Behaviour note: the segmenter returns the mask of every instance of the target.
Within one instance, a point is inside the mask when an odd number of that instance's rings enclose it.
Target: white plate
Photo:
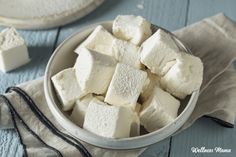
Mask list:
[[[112,25],[112,21],[108,22],[103,22],[89,26],[83,29],[71,36],[67,38],[64,42],[59,45],[51,57],[48,63],[45,74],[44,87],[45,94],[48,105],[52,113],[59,124],[73,136],[81,140],[98,147],[113,149],[133,149],[147,146],[153,144],[162,140],[173,134],[175,132],[185,123],[193,111],[195,107],[199,94],[199,90],[193,92],[191,96],[182,104],[182,111],[179,115],[175,120],[175,121],[164,127],[156,131],[140,136],[127,138],[117,139],[108,138],[102,137],[87,131],[81,128],[72,122],[68,117],[67,113],[61,110],[61,106],[59,102],[55,92],[51,81],[51,77],[62,70],[73,66],[77,56],[73,51],[92,31],[96,26],[100,24],[104,26],[107,30],[111,31]],[[179,46],[187,51],[187,50],[183,45],[177,38],[173,36],[178,45]],[[184,107],[185,104],[187,105]]]
[[[25,1],[19,0],[0,0],[0,25],[11,26],[22,29],[43,29],[50,28],[66,24],[76,20],[86,15],[92,11],[100,5],[105,0],[23,0]]]

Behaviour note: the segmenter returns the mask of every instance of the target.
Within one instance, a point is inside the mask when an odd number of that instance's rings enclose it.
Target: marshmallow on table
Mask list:
[[[152,33],[151,28],[151,24],[147,20],[140,16],[128,15],[121,15],[117,16],[113,23],[113,25],[112,30],[115,37],[128,41],[129,41],[134,44],[139,45],[150,36],[151,36]]]
[[[71,114],[71,118],[74,123],[81,127],[83,126],[84,118],[84,117],[86,113],[87,108],[90,102],[94,97],[93,94],[89,94],[85,96],[80,99],[76,100],[75,105]]]
[[[0,34],[0,70],[4,72],[7,72],[19,67],[29,62],[30,61],[27,48],[23,39],[16,31],[14,28],[5,28]]]
[[[87,111],[85,115],[85,119],[84,121],[83,128],[95,134],[106,137],[111,138],[122,138],[129,137],[130,133],[130,129],[133,118],[132,117],[132,110],[128,108],[119,106],[111,106],[104,103],[98,100],[93,99],[90,103],[87,109]]]
[[[111,46],[114,38],[111,33],[106,30],[103,26],[99,25],[94,30],[83,43],[78,46],[75,50],[75,52],[79,54],[81,49],[82,48],[87,47],[85,48],[93,50],[95,51],[106,55],[113,56],[112,51],[112,50]]]
[[[133,68],[134,67],[125,64],[119,63],[118,63],[116,67],[115,71],[105,97],[105,102],[106,102],[113,105],[130,107],[135,110],[136,103],[144,84],[147,77],[147,73],[141,70]]]
[[[81,49],[75,65],[77,79],[81,88],[84,93],[88,93],[103,94],[105,93],[111,80],[113,74],[116,66],[116,60],[110,56],[99,53],[92,50],[89,50],[85,48]]]
[[[147,70],[147,77],[148,75],[147,79],[148,77],[147,81],[144,86],[140,95],[141,101],[143,102],[147,100],[150,95],[151,95],[153,91],[155,86],[160,86],[160,77],[155,74],[151,73],[150,70]]]
[[[152,94],[148,99],[143,105],[143,108],[141,112],[140,113],[140,119],[141,123],[147,131],[151,132],[156,130],[160,128],[165,126],[174,121],[174,120],[177,116],[179,105],[180,107],[180,102],[168,93],[164,91],[160,88],[156,86]]]
[[[139,69],[142,67],[140,60],[139,62],[140,57],[139,52],[139,47],[129,42],[123,40],[115,39],[114,39],[112,43],[112,48],[113,54],[117,61],[123,63],[130,65]]]
[[[163,29],[158,29],[153,35],[144,42],[143,43],[140,48],[141,62],[145,65],[150,69],[152,73],[156,73],[158,75],[163,75],[175,64],[178,53],[179,55],[179,50],[177,46],[172,38],[170,34],[166,33]]]
[[[72,109],[74,104],[77,99],[83,97],[85,94],[82,92],[80,87],[77,81],[75,73],[75,69],[71,68],[68,68],[58,73],[51,78],[57,94],[62,104],[62,110],[67,111],[71,109]]]
[[[193,92],[195,90],[199,89],[201,85],[203,78],[203,64],[199,58],[185,53],[181,53],[178,57],[175,64],[170,69],[161,79],[161,84],[164,89],[173,95],[177,97],[182,99]]]

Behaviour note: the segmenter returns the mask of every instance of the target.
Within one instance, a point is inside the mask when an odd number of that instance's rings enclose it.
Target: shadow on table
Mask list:
[[[52,53],[52,47],[46,46],[38,46],[34,47],[28,47],[29,55],[31,60],[30,61],[30,62],[14,70],[9,72],[8,75],[13,75],[24,74],[33,77],[29,77],[32,78],[32,79],[43,75],[48,61]]]

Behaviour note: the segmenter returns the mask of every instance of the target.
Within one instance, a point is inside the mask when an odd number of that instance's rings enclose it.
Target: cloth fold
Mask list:
[[[233,127],[236,114],[236,73],[232,63],[236,58],[236,24],[223,14],[219,14],[203,20],[199,22],[174,32],[177,37],[189,47],[193,54],[201,58],[204,64],[204,76],[199,98],[196,107],[188,120],[178,132],[182,131],[193,124],[195,120],[205,115],[211,117],[221,124],[228,127]],[[30,96],[39,110],[61,133],[59,136],[40,120],[30,108],[23,98],[17,93],[13,91],[4,95],[0,100],[0,129],[7,129],[15,127],[18,129],[21,140],[25,147],[28,156],[60,156],[60,154],[65,157],[81,156],[81,149],[62,138],[69,134],[57,123],[57,122],[49,110],[44,96],[43,85],[43,78],[39,78],[39,79],[24,83],[18,86]],[[99,148],[80,141],[92,156],[113,157],[123,156],[132,157],[137,156],[145,150],[145,148],[142,149],[118,151]],[[9,106],[4,99],[5,97],[19,115],[19,117],[15,114],[9,114]],[[80,144],[75,142],[78,146]]]

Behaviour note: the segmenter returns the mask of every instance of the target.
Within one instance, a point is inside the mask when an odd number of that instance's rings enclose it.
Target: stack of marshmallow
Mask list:
[[[200,88],[202,82],[203,68],[201,60],[196,57],[180,51],[170,34],[161,29],[152,34],[151,25],[147,20],[139,16],[127,15],[116,17],[113,23],[112,34],[101,25],[97,26],[84,42],[77,47],[74,51],[79,55],[73,68],[66,69],[53,76],[52,79],[54,86],[62,105],[62,110],[67,111],[72,110],[71,119],[78,125],[91,132],[105,137],[114,138],[123,138],[140,135],[140,124],[149,132],[154,131],[174,121],[178,114],[180,103],[179,99],[183,99],[194,91]]]

